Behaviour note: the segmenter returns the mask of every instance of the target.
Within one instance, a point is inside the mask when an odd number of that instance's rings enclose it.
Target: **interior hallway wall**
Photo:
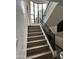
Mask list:
[[[25,0],[16,0],[16,59],[26,59],[26,46],[27,32],[27,21],[28,23],[27,19],[28,21],[27,7],[26,9],[27,3],[27,1]]]
[[[59,47],[63,48],[63,32],[57,32],[57,26],[53,26],[49,27],[51,30],[55,35],[55,42]]]
[[[63,6],[59,5],[55,6],[55,7],[52,13],[46,23],[54,34],[55,34],[55,42],[59,47],[63,48],[63,32],[57,32],[57,25],[63,18]]]

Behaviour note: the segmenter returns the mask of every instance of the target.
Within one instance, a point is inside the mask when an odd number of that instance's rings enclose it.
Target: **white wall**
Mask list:
[[[55,36],[55,43],[60,47],[63,49],[63,37],[57,36]]]
[[[57,5],[54,9],[50,16],[46,22],[48,25],[49,26],[56,26],[62,19],[63,21],[63,7],[59,5]]]
[[[57,33],[57,26],[52,26],[50,27],[49,27],[53,33]]]
[[[49,18],[57,4],[59,3],[55,2],[50,2],[50,3],[46,11],[46,17],[45,15],[44,20],[45,24],[47,21],[48,19],[49,21]]]
[[[16,59],[26,59],[26,41],[27,39],[26,40],[27,37],[26,33],[27,35],[27,22],[28,18],[26,6],[27,2],[26,4],[26,0],[16,0]]]
[[[51,31],[55,34],[55,42],[59,47],[63,48],[63,32],[57,32],[57,26],[54,26],[50,27]]]

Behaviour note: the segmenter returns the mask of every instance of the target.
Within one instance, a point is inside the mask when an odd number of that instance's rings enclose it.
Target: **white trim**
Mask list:
[[[36,36],[32,36],[28,37],[29,39],[32,38],[43,37],[43,35],[38,35]]]
[[[51,54],[51,52],[49,51],[47,52],[45,52],[38,54],[31,56],[27,57],[27,59],[29,59],[38,58],[47,54]]]
[[[26,42],[28,43],[26,44],[33,43],[45,41],[47,40],[43,39],[42,40],[38,40]]]
[[[42,34],[42,32],[30,32],[32,33],[28,33],[28,35],[33,34]]]
[[[36,46],[28,48],[27,47],[27,51],[40,48],[44,47],[48,47],[48,45],[47,44],[43,44],[45,45]]]

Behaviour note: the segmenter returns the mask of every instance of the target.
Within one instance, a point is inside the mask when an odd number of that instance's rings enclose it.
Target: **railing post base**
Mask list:
[[[57,51],[53,51],[53,57],[57,57]]]

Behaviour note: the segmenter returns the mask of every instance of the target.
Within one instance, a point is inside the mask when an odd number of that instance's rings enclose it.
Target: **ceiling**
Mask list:
[[[46,3],[48,1],[46,0],[30,0],[33,1],[35,3]]]

